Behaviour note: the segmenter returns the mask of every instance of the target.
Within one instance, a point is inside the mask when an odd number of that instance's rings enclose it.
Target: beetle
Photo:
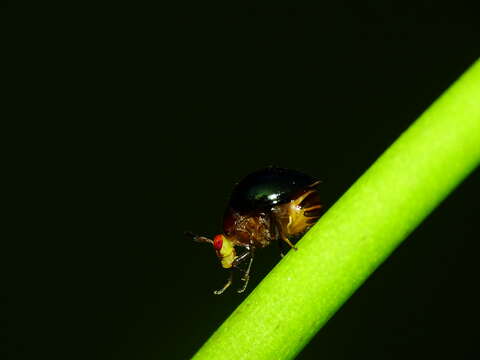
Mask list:
[[[286,244],[291,248],[298,250],[292,242],[305,233],[319,218],[323,212],[323,208],[317,187],[320,181],[298,171],[276,167],[269,167],[251,173],[237,183],[232,192],[223,220],[223,233],[214,236],[213,240],[209,238],[188,233],[197,242],[212,244],[223,268],[231,270],[226,284],[220,289],[213,292],[217,295],[221,294],[233,283],[233,269],[237,269],[241,272],[243,284],[236,292],[241,293],[245,291],[250,277],[250,271],[256,249],[266,247],[276,240],[279,244],[281,254],[283,258],[282,243]],[[243,250],[241,254],[237,254],[237,247]]]

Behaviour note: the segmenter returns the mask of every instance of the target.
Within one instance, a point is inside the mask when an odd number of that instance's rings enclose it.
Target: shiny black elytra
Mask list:
[[[281,240],[297,251],[290,239],[297,238],[307,231],[318,219],[321,215],[323,206],[321,204],[317,187],[320,181],[300,172],[282,168],[270,167],[249,174],[234,187],[223,221],[223,233],[215,236],[213,240],[206,237],[193,235],[195,241],[213,244],[214,249],[224,268],[230,269],[230,276],[224,287],[214,292],[218,295],[223,293],[231,284],[233,280],[233,268],[238,269],[242,275],[243,286],[238,290],[239,294],[246,289],[254,254],[256,249],[268,246],[272,241]],[[241,255],[237,255],[236,247],[244,250]],[[247,260],[246,268],[240,267]]]

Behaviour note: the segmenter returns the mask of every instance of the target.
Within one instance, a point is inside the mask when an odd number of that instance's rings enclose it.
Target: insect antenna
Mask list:
[[[184,234],[187,236],[192,237],[195,242],[204,243],[209,243],[213,244],[213,240],[210,239],[206,237],[202,236],[195,235],[195,234],[189,231],[185,231]]]

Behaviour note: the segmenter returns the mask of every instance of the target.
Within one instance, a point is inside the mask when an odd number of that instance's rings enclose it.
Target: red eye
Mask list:
[[[214,245],[215,250],[220,251],[222,247],[223,243],[223,237],[220,233],[218,236],[217,234],[214,238],[213,247]]]

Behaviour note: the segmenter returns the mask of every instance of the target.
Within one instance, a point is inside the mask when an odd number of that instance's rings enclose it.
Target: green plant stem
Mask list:
[[[193,359],[256,359],[290,359],[295,357],[318,331],[349,297],[386,258],[420,223],[480,162],[480,61],[478,61],[459,79],[377,160],[298,243],[298,252],[291,251],[268,275],[221,326],[195,355]]]

